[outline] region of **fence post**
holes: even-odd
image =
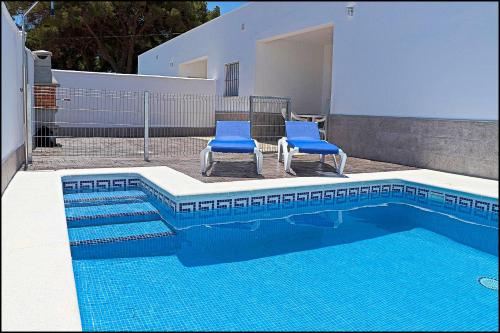
[[[290,120],[291,118],[291,99],[289,98],[287,98],[287,103],[286,101],[287,109],[287,119],[285,120]]]
[[[149,92],[145,90],[144,95],[144,159],[145,161],[149,161]]]
[[[253,96],[249,96],[249,115],[248,115],[250,123],[251,134],[252,138],[254,134],[253,127],[252,115],[253,111]]]

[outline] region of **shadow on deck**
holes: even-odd
[[[193,137],[183,138],[156,138],[150,142],[150,162],[143,161],[143,140],[139,138],[92,138],[58,139],[62,147],[35,149],[33,155],[33,164],[29,166],[29,170],[47,170],[89,168],[167,166],[204,182],[215,182],[296,177],[339,177],[335,171],[331,156],[327,157],[325,164],[319,163],[319,155],[296,155],[292,163],[292,171],[288,175],[284,170],[283,163],[278,162],[277,153],[264,153],[263,175],[257,175],[256,168],[251,155],[241,154],[226,154],[214,153],[214,163],[205,176],[201,175],[200,170],[199,153],[206,145],[208,138]],[[349,157],[344,171],[347,174],[407,170],[416,169],[413,167],[352,157]],[[275,150],[275,146],[265,144],[263,151]]]

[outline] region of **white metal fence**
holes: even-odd
[[[281,97],[241,96],[226,97],[217,95],[185,94],[170,94],[155,92],[116,91],[74,88],[65,88],[54,86],[35,86],[33,93],[33,128],[32,132],[33,156],[42,156],[48,158],[55,156],[99,156],[106,157],[123,156],[150,159],[158,156],[197,155],[215,134],[215,125],[217,120],[250,120],[252,125],[252,135],[261,145],[263,152],[277,152],[276,144],[279,138],[284,135],[284,120],[290,113],[290,99]]]

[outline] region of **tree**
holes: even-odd
[[[207,9],[207,3],[202,1],[59,1],[55,1],[56,13],[54,18],[49,15],[50,2],[41,2],[29,15],[27,47],[33,50],[42,49],[53,52],[53,67],[59,69],[95,71],[110,71],[120,73],[137,73],[137,58],[139,54],[183,33],[220,15],[220,10],[217,6],[211,11]],[[13,16],[21,14],[33,2],[27,1],[6,1],[7,7]]]

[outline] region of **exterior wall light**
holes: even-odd
[[[245,25],[243,22],[241,25],[241,31],[244,31],[245,29]]]
[[[354,15],[355,2],[348,2],[348,4],[346,6],[346,12],[349,19],[351,19]]]

